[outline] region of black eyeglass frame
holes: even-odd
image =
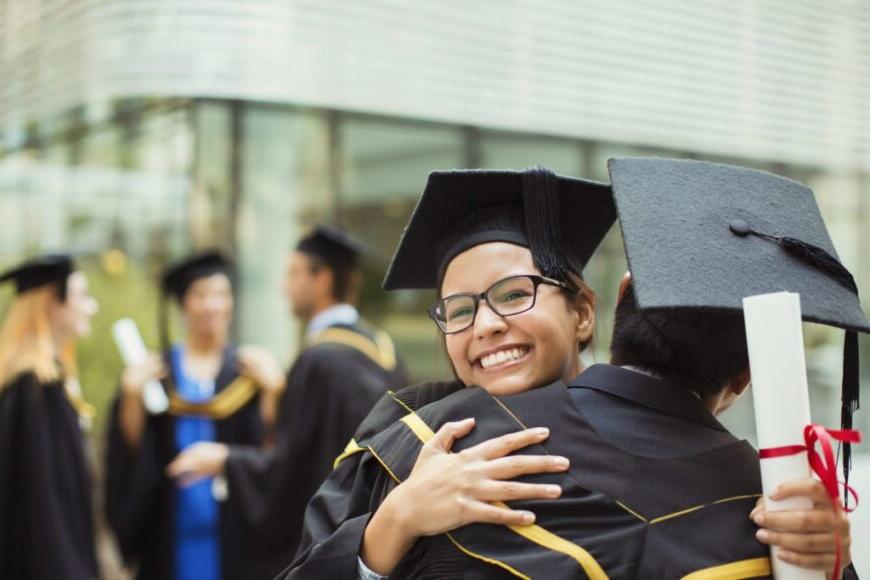
[[[495,282],[484,291],[480,293],[456,293],[438,300],[431,305],[427,310],[429,316],[436,324],[441,332],[446,335],[462,332],[474,325],[479,308],[480,301],[484,300],[493,312],[502,317],[509,317],[529,311],[536,305],[538,289],[541,285],[548,285],[557,287],[573,295],[580,290],[575,284],[533,274],[521,274],[504,278]],[[532,299],[530,305],[522,310],[503,315],[490,300],[488,294],[496,287],[506,282],[518,278],[525,278],[531,280],[533,287]],[[444,328],[436,313],[439,305],[445,304],[447,300],[457,297],[470,297],[473,302],[473,311],[468,325],[460,329],[449,331]]]

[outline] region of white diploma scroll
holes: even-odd
[[[148,356],[148,352],[134,320],[127,318],[116,321],[112,328],[112,333],[123,360],[128,365],[144,362]],[[145,384],[142,394],[144,407],[151,414],[161,414],[169,408],[169,400],[161,384],[156,380],[150,380]]]
[[[743,298],[743,305],[752,383],[752,389],[759,449],[766,449],[804,444],[804,428],[811,423],[799,294],[780,292]],[[806,450],[797,454],[760,460],[765,509],[771,511],[812,509],[811,499],[801,497],[773,502],[769,497],[781,483],[811,476]],[[771,560],[774,577],[779,580],[825,580],[825,572],[804,569],[781,561],[776,557],[779,548],[773,547]]]

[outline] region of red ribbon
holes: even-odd
[[[857,507],[858,495],[852,487],[844,483],[844,494],[851,495],[855,501],[854,507],[850,508],[840,503],[839,488],[839,483],[836,472],[837,467],[833,449],[832,440],[848,443],[861,443],[861,433],[856,430],[832,430],[816,424],[810,424],[805,427],[804,432],[805,445],[794,445],[761,449],[758,456],[762,459],[790,456],[806,451],[811,469],[819,478],[826,490],[836,511],[843,509],[847,512],[851,512]],[[839,579],[842,554],[841,540],[839,527],[835,527],[836,545],[835,561],[832,578]],[[816,448],[817,442],[821,447],[821,455]]]

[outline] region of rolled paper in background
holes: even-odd
[[[804,428],[811,423],[799,294],[781,292],[743,298],[743,305],[752,383],[753,399],[759,449],[766,449],[804,445]],[[809,498],[791,498],[781,501],[773,501],[769,497],[781,483],[809,477],[811,472],[805,450],[792,455],[760,459],[765,509],[771,511],[810,509],[814,506]],[[781,561],[777,557],[778,548],[773,547],[771,560],[774,577],[779,580],[825,580],[825,572],[805,569]]]
[[[123,318],[113,324],[112,333],[123,360],[128,365],[144,362],[148,356],[148,352],[137,326],[134,321],[128,318]],[[169,400],[160,382],[156,380],[150,380],[145,384],[142,394],[144,407],[151,414],[157,415],[166,412],[169,406]]]

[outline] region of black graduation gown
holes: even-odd
[[[332,469],[335,458],[342,452],[357,427],[375,403],[389,388],[404,385],[407,380],[401,363],[392,356],[393,364],[387,366],[379,356],[377,331],[363,324],[333,326],[326,330],[339,340],[325,340],[304,349],[290,370],[277,421],[274,446],[266,451],[238,446],[231,448],[225,471],[231,495],[239,500],[234,507],[247,522],[257,551],[251,559],[251,577],[273,577],[291,561],[299,543],[305,506]]]
[[[79,425],[79,417],[71,405],[60,382],[40,383],[33,373],[22,373],[0,390],[0,577],[12,579],[55,579],[86,580],[98,577],[92,517],[91,478],[84,451],[85,438]]]
[[[755,527],[747,517],[761,491],[756,451],[729,434],[691,393],[643,374],[606,365],[595,365],[566,388],[560,383],[516,395],[495,398],[476,388],[464,390],[412,413],[373,439],[367,448],[342,462],[312,500],[305,521],[306,541],[293,564],[283,573],[285,578],[355,578],[358,552],[367,520],[396,482],[408,476],[424,439],[445,422],[476,416],[476,430],[456,444],[457,450],[526,426],[550,426],[552,436],[543,444],[520,451],[531,454],[550,453],[568,456],[573,464],[568,473],[527,476],[523,481],[559,483],[564,489],[561,499],[511,502],[512,507],[531,509],[537,516],[536,526],[519,533],[507,527],[477,524],[419,541],[390,577],[400,578],[489,578],[500,577],[601,578],[678,578],[703,570],[730,570],[737,577],[766,577],[769,573],[768,549],[754,539]]]
[[[174,575],[175,482],[165,475],[165,467],[179,454],[175,442],[175,418],[168,413],[157,416],[149,415],[139,448],[134,452],[124,442],[118,419],[118,402],[116,398],[109,424],[106,477],[106,512],[108,521],[117,538],[125,563],[138,566],[137,579],[171,579]],[[250,547],[232,506],[237,500],[231,493],[219,507],[219,537],[222,579],[227,580],[248,580],[247,563],[250,558]],[[215,421],[218,441],[226,444],[261,445],[264,437],[264,429],[259,410],[259,396],[255,395],[229,417]],[[222,366],[215,380],[215,394],[220,393],[238,377],[236,352],[233,346],[225,350]],[[163,382],[167,392],[171,391],[174,380]]]

